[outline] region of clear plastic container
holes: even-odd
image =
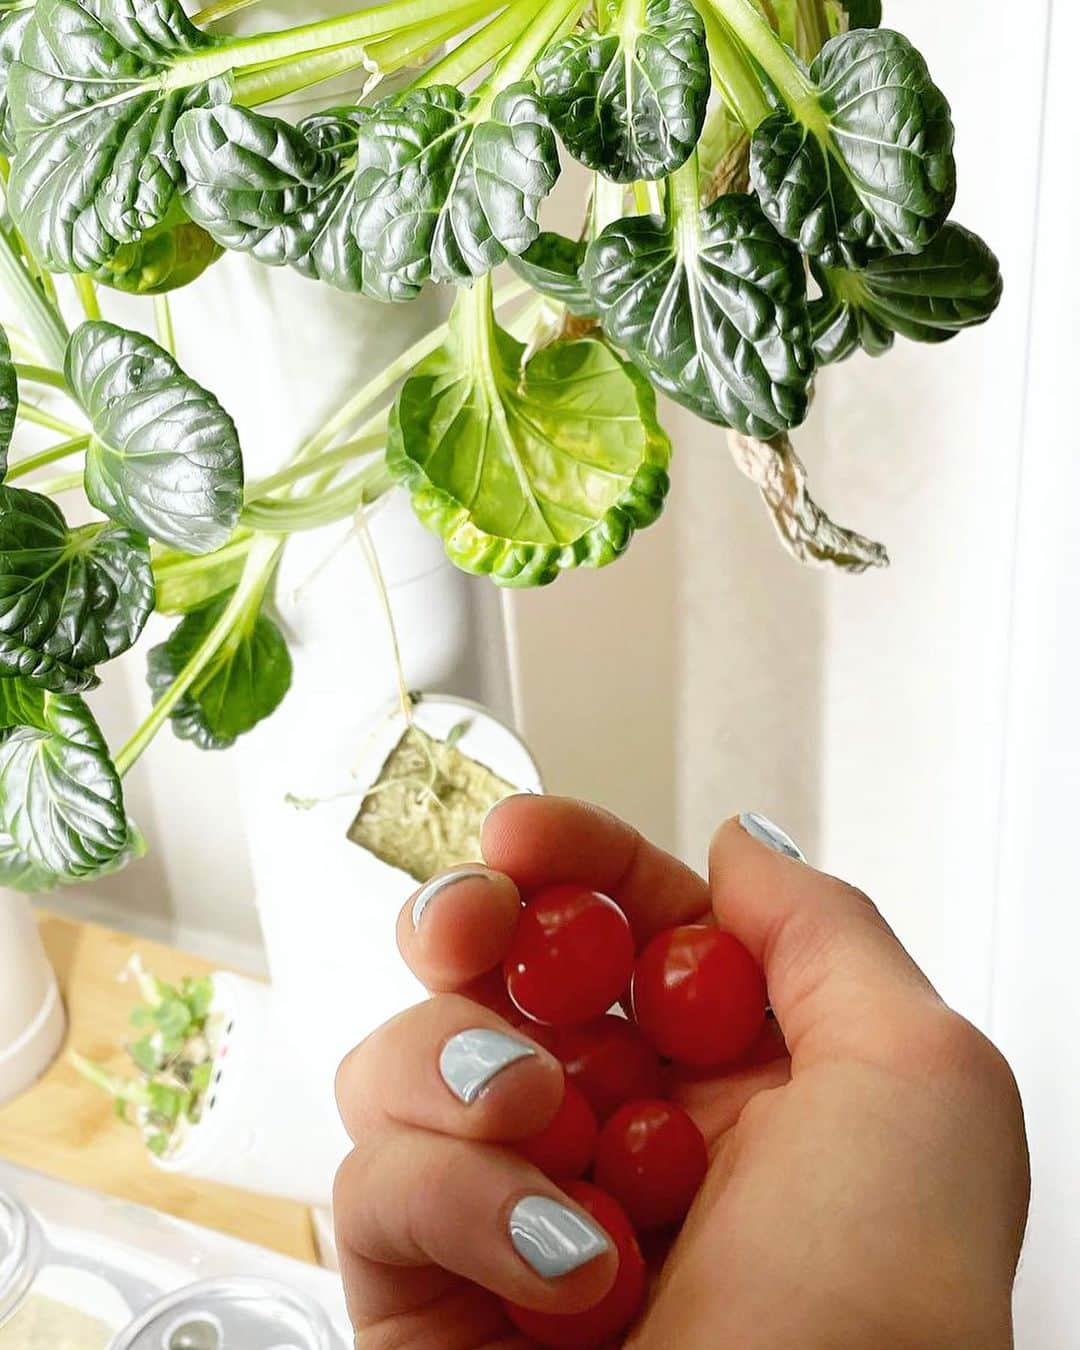
[[[349,1332],[339,1280],[329,1273],[144,1208],[67,1185],[0,1161],[0,1350],[234,1350],[345,1350]]]

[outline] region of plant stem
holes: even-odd
[[[700,12],[704,24],[714,81],[724,101],[733,115],[747,131],[753,131],[771,110],[754,70],[741,47],[735,42],[728,27],[707,5],[703,5]]]
[[[594,171],[589,226],[591,238],[596,238],[606,226],[623,217],[625,207],[625,185],[612,182],[598,172]]]
[[[44,480],[33,485],[33,490],[43,495],[57,495],[63,492],[74,490],[81,487],[84,481],[84,471],[80,470],[69,474],[60,475]]]
[[[390,639],[401,713],[407,725],[411,725],[413,721],[413,702],[409,693],[403,666],[399,636],[385,579],[371,535],[366,514],[361,512],[358,523],[358,532],[383,611]]]
[[[543,0],[515,0],[507,8],[422,74],[410,87],[421,88],[438,84],[459,85],[504,51],[523,31],[542,6]]]
[[[78,437],[85,433],[85,429],[64,420],[36,405],[22,402],[18,406],[18,414],[19,418],[55,431],[70,438]]]
[[[330,468],[339,468],[379,448],[385,442],[385,429],[353,439],[341,446],[299,463],[295,463],[249,486],[245,495],[250,500],[256,500],[299,480]]]
[[[175,356],[176,350],[175,335],[168,296],[162,293],[154,297],[154,311],[156,332],[159,344],[171,355]]]
[[[100,320],[102,316],[95,283],[90,277],[77,273],[72,276],[74,287],[87,320],[94,321]]]
[[[815,89],[773,31],[765,17],[751,0],[708,0],[708,4],[724,22],[743,47],[758,63],[768,76],[785,102],[805,120],[806,104],[816,107]]]
[[[200,27],[205,27],[221,20],[258,2],[258,0],[216,0],[216,3],[212,3],[191,16],[191,22]]]
[[[697,153],[696,148],[687,161],[673,174],[668,177],[668,220],[676,240],[677,248],[683,257],[694,257],[700,232],[700,179]]]
[[[19,381],[45,385],[67,392],[67,384],[64,375],[59,371],[39,365],[19,362],[15,362],[15,368]]]
[[[151,742],[181,698],[189,690],[223,643],[227,640],[235,624],[244,616],[255,597],[261,597],[284,545],[284,539],[257,537],[252,542],[240,581],[214,626],[143,722],[116,756],[114,762],[119,776],[124,776]]]
[[[585,9],[587,0],[548,0],[537,12],[531,23],[514,42],[485,82],[480,100],[469,116],[476,124],[486,119],[496,98],[501,90],[527,76],[537,59],[565,25],[573,23]]]
[[[7,229],[0,228],[0,283],[11,295],[32,337],[49,365],[58,369],[63,369],[69,335],[65,324],[57,308],[51,304],[29,274],[11,234]]]
[[[804,41],[800,55],[808,61],[813,60],[821,50],[830,37],[830,30],[823,0],[798,0],[798,15]]]
[[[90,442],[90,434],[86,433],[66,440],[26,458],[10,466],[5,481],[11,481],[49,464],[85,450]]]
[[[454,37],[472,27],[491,13],[491,0],[478,0],[468,8],[454,12],[441,24],[427,23],[403,30],[385,39],[378,40],[369,47],[368,53],[379,79],[406,67],[419,64],[435,50]],[[458,81],[430,81],[425,78],[415,85],[434,83],[458,83]],[[458,52],[475,38],[475,34],[454,48]],[[494,54],[503,49],[499,47]]]
[[[249,503],[242,512],[241,519],[246,526],[269,534],[288,534],[332,524],[352,514],[359,506],[368,504],[393,486],[384,458],[373,455],[373,462],[342,483],[321,492],[293,499],[263,499]]]

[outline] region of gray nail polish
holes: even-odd
[[[447,1086],[464,1104],[471,1104],[494,1077],[514,1063],[535,1055],[535,1049],[519,1039],[498,1031],[480,1028],[474,1028],[457,1033],[445,1045],[440,1055],[439,1071]]]
[[[605,1232],[583,1215],[548,1196],[526,1196],[516,1204],[510,1216],[509,1225],[510,1238],[516,1251],[539,1276],[548,1279],[557,1278],[581,1267],[610,1249],[611,1243]]]
[[[744,812],[739,817],[740,826],[754,838],[773,850],[787,857],[804,862],[806,857],[786,832],[765,816],[755,812]]]
[[[462,880],[479,878],[490,879],[492,875],[485,869],[471,868],[448,873],[434,879],[422,888],[415,898],[412,911],[414,929],[418,927],[423,914],[430,903],[440,892]]]

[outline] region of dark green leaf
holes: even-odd
[[[15,154],[15,133],[11,107],[8,94],[11,67],[19,54],[24,35],[33,17],[33,8],[10,11],[0,15],[0,152],[10,159]]]
[[[557,144],[548,119],[530,84],[513,84],[499,93],[486,116],[482,104],[447,86],[432,86],[378,103],[361,131],[357,149],[355,234],[364,256],[365,289],[383,300],[412,299],[427,280],[467,282],[526,249],[538,235],[538,205],[551,190],[559,172]]]
[[[8,465],[8,454],[16,423],[19,401],[18,381],[6,332],[0,326],[0,481],[6,476]]]
[[[764,438],[801,423],[806,414],[813,373],[803,263],[796,249],[779,237],[752,196],[731,193],[676,224],[651,216],[627,218],[608,226],[589,248],[582,275],[594,299],[604,330],[665,392],[706,419]]]
[[[239,624],[171,713],[172,728],[179,738],[192,740],[202,749],[225,749],[275,710],[291,686],[292,664],[285,641],[273,621],[258,611],[247,622]],[[213,628],[232,596],[224,595],[188,615],[176,627],[166,642],[152,649],[148,657],[148,680],[155,702],[162,697]]]
[[[19,676],[58,692],[76,692],[96,685],[95,666],[120,654],[135,643],[154,607],[154,588],[146,537],[121,527],[93,525],[70,531],[58,506],[48,497],[12,486],[0,485],[0,676]]]
[[[190,379],[165,350],[145,336],[98,321],[83,324],[72,336],[65,361],[69,384],[92,423],[93,438],[86,456],[85,485],[90,501],[113,519],[187,553],[208,553],[222,546],[233,532],[242,506],[244,466],[234,424],[214,396]]]
[[[523,345],[472,311],[468,295],[455,309],[447,343],[419,365],[403,386],[391,417],[387,448],[388,467],[409,488],[418,517],[444,540],[449,557],[464,570],[487,574],[503,586],[545,585],[566,568],[607,564],[627,548],[634,529],[650,524],[660,512],[668,486],[669,442],[656,420],[654,397],[647,383],[598,340],[559,342],[541,349],[522,370]]]
[[[823,295],[809,306],[816,356],[821,364],[843,360],[859,347],[875,357],[890,348],[895,334],[926,343],[944,342],[965,328],[985,322],[997,307],[1002,293],[1002,279],[996,256],[977,235],[950,221],[922,254],[880,258],[857,270],[813,267]]]
[[[190,279],[197,261],[204,266],[214,254],[182,237],[169,243],[156,234],[145,244],[146,234],[182,222],[176,195],[180,172],[172,144],[173,126],[186,108],[227,101],[229,84],[221,78],[184,87],[170,87],[169,78],[184,61],[218,44],[191,23],[176,0],[38,0],[10,74],[9,91],[17,148],[9,188],[11,214],[38,257],[53,271],[80,272],[133,289],[133,276],[157,275],[156,288]],[[163,269],[161,254],[174,251],[173,264]]]
[[[97,724],[83,700],[76,695],[56,694],[17,678],[0,679],[0,884],[31,892],[46,890],[58,883],[88,879],[112,868],[128,846],[129,835],[120,782]]]
[[[839,0],[840,8],[846,12],[850,29],[867,29],[880,27],[883,17],[882,0]]]
[[[952,123],[947,100],[931,80],[923,58],[902,35],[888,30],[860,30],[829,40],[811,67],[810,76],[818,94],[797,109],[781,108],[763,121],[752,135],[750,179],[769,218],[782,234],[831,266],[884,253],[919,252],[927,246],[944,223],[954,202],[956,186]]]
[[[368,114],[362,110],[345,108],[307,117],[296,126],[237,106],[189,110],[179,121],[174,142],[186,176],[185,205],[190,214],[225,248],[250,253],[266,265],[289,265],[307,277],[325,281],[347,291],[360,291],[363,284],[362,258],[353,231],[356,134]]]
[[[595,306],[579,274],[585,258],[587,246],[585,241],[573,241],[557,233],[544,231],[520,256],[509,259],[513,269],[536,290],[566,306],[570,313],[579,316],[591,316],[595,311]]]
[[[536,65],[540,92],[556,129],[573,157],[617,182],[660,179],[686,162],[702,132],[711,84],[704,25],[691,0],[624,0],[606,5],[607,21],[602,32],[594,28],[573,33],[551,47]]]

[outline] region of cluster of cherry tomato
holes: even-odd
[[[742,1060],[758,1040],[767,1013],[764,976],[747,950],[731,935],[709,924],[684,925],[660,932],[639,951],[624,912],[605,896],[574,884],[540,891],[528,898],[502,969],[471,991],[551,1051],[564,1065],[566,1085],[561,1108],[543,1131],[518,1146],[518,1151],[554,1180],[608,1232],[619,1254],[616,1282],[600,1303],[582,1314],[552,1315],[506,1303],[511,1321],[539,1345],[587,1350],[607,1345],[633,1321],[645,1296],[648,1271],[641,1244],[660,1250],[685,1218],[707,1170],[707,1151],[701,1132],[686,1111],[662,1095],[666,1061],[693,1070],[721,1070]],[[621,1002],[629,1018],[608,1011]]]

